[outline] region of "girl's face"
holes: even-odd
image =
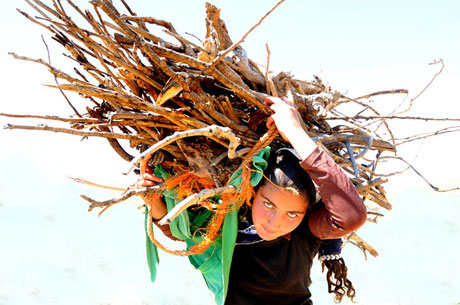
[[[266,241],[273,240],[294,230],[301,222],[305,215],[308,204],[304,196],[298,195],[291,191],[280,188],[270,183],[267,183],[258,189],[253,201],[252,214],[252,219],[259,236]]]

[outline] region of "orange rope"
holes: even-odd
[[[181,256],[187,256],[195,254],[194,252],[185,250],[172,250],[167,248],[162,244],[155,239],[153,232],[153,218],[151,214],[152,210],[150,206],[147,207],[149,207],[148,211],[147,230],[149,238],[152,242],[154,244],[160,249],[170,254]]]
[[[172,250],[167,248],[157,241],[153,234],[151,211],[151,207],[149,205],[148,230],[148,235],[151,241],[160,249],[168,253],[181,256],[195,255],[205,252],[217,237],[227,213],[240,207],[245,203],[249,205],[254,192],[250,183],[252,158],[258,154],[260,150],[269,145],[275,139],[278,134],[277,127],[273,124],[269,130],[259,140],[251,149],[246,156],[236,172],[241,169],[241,173],[242,181],[239,186],[236,193],[222,195],[222,203],[218,204],[211,204],[206,201],[199,204],[209,209],[214,209],[214,214],[206,227],[205,232],[200,243],[195,244],[188,250]],[[168,189],[177,187],[180,198],[187,196],[205,189],[214,188],[215,184],[207,179],[199,177],[188,172],[183,166],[176,163],[168,162],[164,162],[165,167],[178,169],[184,173],[170,179],[165,182]],[[234,179],[233,174],[228,183]]]
[[[187,172],[175,177],[168,179],[165,183],[167,189],[172,189],[177,187],[178,198],[183,198],[187,197],[204,189],[211,189],[215,187],[215,183],[207,179],[197,176],[189,172]]]
[[[234,208],[238,208],[245,203],[249,205],[251,204],[250,201],[253,196],[254,191],[250,183],[251,173],[251,168],[250,164],[252,161],[253,157],[257,155],[260,151],[271,143],[278,135],[278,131],[274,123],[270,128],[259,140],[251,149],[248,153],[240,166],[238,170],[241,169],[241,173],[242,181],[238,187],[236,194],[231,194],[226,198],[227,206],[231,206]],[[229,181],[229,183],[232,179],[232,176]]]

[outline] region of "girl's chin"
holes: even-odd
[[[258,235],[263,239],[267,241],[270,241],[275,239],[279,237],[279,235],[274,232],[271,231],[266,229],[263,226],[259,229],[257,229]]]

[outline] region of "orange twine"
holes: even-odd
[[[214,210],[214,214],[205,229],[201,242],[194,245],[188,250],[171,250],[165,247],[154,238],[152,226],[151,207],[149,206],[148,236],[157,247],[166,252],[171,254],[183,256],[194,255],[204,253],[218,236],[226,214],[240,207],[245,203],[250,206],[254,191],[250,183],[251,174],[252,170],[250,166],[253,157],[257,155],[261,149],[269,145],[276,137],[278,133],[275,125],[273,124],[266,134],[265,133],[248,153],[237,171],[241,169],[241,176],[242,180],[235,193],[222,195],[222,203],[218,204],[212,204],[206,200],[198,204],[204,207]],[[207,179],[200,177],[188,172],[185,167],[177,163],[164,161],[163,164],[164,167],[173,169],[177,172],[183,173],[166,181],[166,185],[167,189],[177,188],[179,198],[184,198],[205,189],[215,188],[215,184]],[[227,184],[231,182],[234,177],[232,176]],[[195,233],[201,230],[199,228]]]
[[[182,165],[175,162],[163,161],[162,166],[175,172],[178,173],[176,176],[169,179],[165,181],[166,188],[170,190],[176,188],[177,192],[178,198],[183,198],[187,197],[204,189],[208,189],[215,188],[215,183],[205,178],[190,173],[186,167]]]
[[[147,222],[147,231],[149,238],[152,242],[154,244],[160,249],[170,254],[181,256],[187,256],[195,254],[194,252],[185,250],[172,250],[165,247],[165,246],[155,239],[153,232],[153,218],[151,214],[152,208],[148,205],[149,208],[148,211],[149,214]]]
[[[257,155],[262,149],[270,144],[276,137],[278,133],[276,126],[273,124],[267,132],[267,133],[262,136],[256,144],[248,153],[240,166],[242,180],[238,188],[236,193],[227,195],[230,198],[226,198],[227,204],[229,207],[238,208],[245,203],[250,206],[251,204],[251,199],[253,196],[254,192],[253,188],[250,183],[251,173],[253,171],[251,168],[251,164],[253,157]],[[230,183],[232,181],[232,177],[229,180]]]

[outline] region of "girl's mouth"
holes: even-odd
[[[271,235],[275,235],[276,231],[264,225],[263,228],[263,229],[267,234]]]

